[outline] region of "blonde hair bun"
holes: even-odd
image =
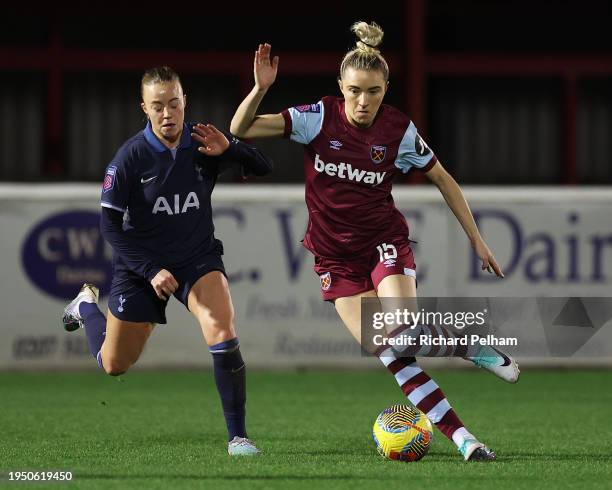
[[[360,40],[356,44],[355,48],[345,54],[340,67],[340,75],[342,79],[348,67],[358,70],[379,71],[382,73],[385,80],[388,80],[389,74],[389,68],[386,61],[377,47],[381,44],[384,33],[381,27],[374,22],[369,24],[363,21],[355,22],[351,27],[351,31],[355,33]]]
[[[359,40],[356,44],[356,48],[371,54],[377,53],[381,52],[376,48],[381,44],[384,34],[382,28],[374,22],[370,24],[363,21],[358,21],[351,26],[351,31],[355,33]]]

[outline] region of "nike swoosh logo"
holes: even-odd
[[[492,347],[494,351],[495,351],[503,358],[504,362],[501,366],[503,367],[508,366],[510,365],[512,361],[511,360],[509,357],[499,350]]]
[[[141,183],[144,184],[149,182],[158,177],[156,176],[152,176],[152,177],[145,179],[143,176],[141,179]]]

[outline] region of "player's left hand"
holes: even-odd
[[[195,140],[202,144],[202,146],[198,147],[198,151],[209,156],[218,156],[225,152],[229,147],[229,142],[225,135],[212,124],[196,124],[193,128],[191,135]]]
[[[483,240],[480,238],[473,243],[473,247],[475,252],[482,262],[482,270],[486,270],[490,273],[495,273],[499,277],[505,277],[501,268],[498,264],[494,256],[489,248]]]

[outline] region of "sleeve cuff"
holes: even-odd
[[[291,134],[292,130],[292,119],[288,109],[283,110],[281,113],[285,121],[285,126],[283,136],[283,138],[289,138]]]
[[[438,160],[436,156],[434,154],[428,163],[423,167],[419,168],[417,167],[418,170],[425,173],[431,170]]]
[[[101,207],[103,207],[116,210],[123,213],[127,210],[120,207],[104,201],[101,201]]]
[[[154,267],[149,271],[147,272],[146,277],[147,281],[151,281],[162,269],[161,267]]]
[[[230,139],[228,136],[229,144],[229,145],[222,155],[222,156],[227,158],[234,159],[238,156],[239,152],[238,144],[239,146],[240,142],[236,138],[232,136]]]

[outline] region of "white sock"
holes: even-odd
[[[458,448],[462,448],[461,447],[466,439],[477,439],[464,427],[459,427],[452,435],[452,439]]]

